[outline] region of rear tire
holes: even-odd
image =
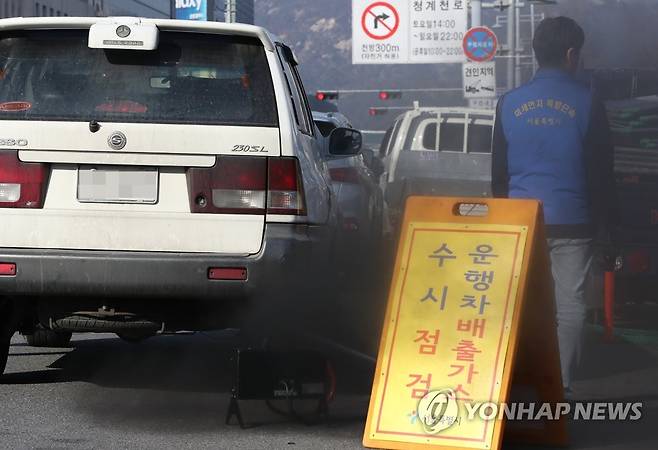
[[[98,318],[86,316],[70,316],[53,321],[52,326],[56,330],[79,332],[108,333],[114,333],[123,335],[130,334],[147,334],[154,335],[162,328],[162,324],[147,320],[114,320]]]
[[[27,344],[33,347],[50,348],[60,348],[69,346],[72,336],[72,332],[54,331],[41,326],[37,326],[33,334],[25,335],[25,337]]]

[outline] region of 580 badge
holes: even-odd
[[[234,145],[232,151],[232,152],[253,153],[266,153],[268,152],[264,146],[242,145]]]
[[[24,147],[28,146],[28,141],[25,139],[18,139],[0,138],[0,146],[7,147]]]

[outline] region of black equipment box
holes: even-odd
[[[327,358],[320,353],[313,351],[274,352],[262,350],[245,349],[236,351],[235,360],[235,368],[231,402],[226,421],[227,425],[233,416],[237,416],[240,426],[245,428],[237,401],[242,400],[263,400],[268,402],[275,400],[319,400],[318,412],[326,415],[327,407],[327,400],[334,388],[335,380],[333,376],[333,371]],[[290,402],[290,416],[300,418],[295,415]]]

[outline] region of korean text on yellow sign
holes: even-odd
[[[375,415],[368,433],[372,440],[396,441],[457,447],[486,449],[491,447],[494,422],[480,419],[467,420],[466,403],[498,401],[526,242],[527,228],[522,226],[441,224],[411,222],[404,237],[400,271],[395,274],[388,320],[380,353],[381,369],[373,398]],[[458,408],[455,424],[437,433],[428,432],[421,420],[426,411],[419,411],[419,403],[427,394],[444,389],[451,389],[456,397]]]

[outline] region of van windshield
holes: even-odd
[[[277,126],[277,112],[272,81],[264,47],[257,38],[191,33],[161,32],[159,48],[154,51],[88,49],[88,30],[5,32],[0,39],[0,120],[108,121],[112,122],[164,123],[215,125]]]

